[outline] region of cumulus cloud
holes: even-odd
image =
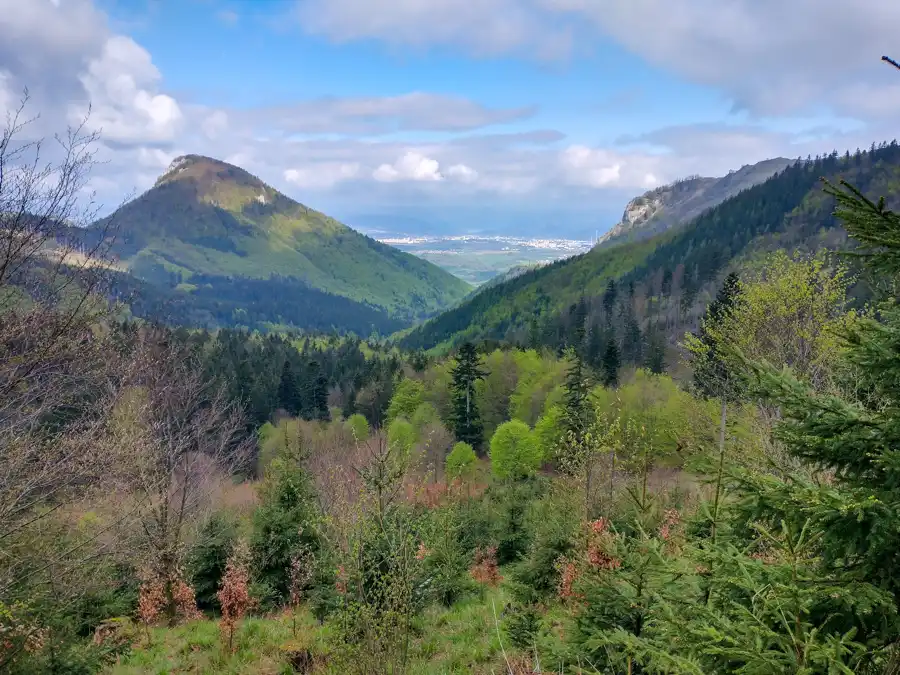
[[[162,76],[152,62],[148,52],[128,37],[116,35],[106,39],[101,56],[90,61],[86,71],[80,77],[91,106],[87,128],[102,132],[105,140],[121,143],[148,143],[174,140],[183,116],[177,101],[170,96],[153,92]],[[70,106],[70,121],[75,122],[87,116],[88,110],[84,103]]]
[[[441,174],[439,162],[414,151],[407,151],[392,164],[381,164],[372,174],[374,179],[383,182],[406,181],[441,181],[445,177]]]

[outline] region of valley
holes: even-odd
[[[370,234],[380,241],[433,263],[474,286],[480,285],[518,266],[537,266],[582,253],[590,249],[592,242],[566,239],[548,239],[470,235],[420,236],[398,233],[371,232]]]
[[[893,47],[899,13],[887,3],[758,3],[315,0],[287,3],[0,0],[0,557],[0,674],[24,675],[898,675],[900,664],[900,143],[893,139],[899,61],[871,56]]]

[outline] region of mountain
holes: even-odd
[[[235,280],[265,282],[275,278],[270,294],[276,291],[278,283],[289,283],[294,294],[306,290],[342,297],[403,322],[417,320],[459,301],[472,287],[437,266],[372,239],[319,212],[289,198],[237,166],[197,154],[177,158],[149,190],[93,226],[98,232],[111,223],[117,234],[114,249],[123,267],[138,279],[182,293],[193,293],[200,282],[215,297],[216,288],[228,293],[245,292]],[[316,309],[328,312],[327,302],[313,293]],[[252,285],[255,293],[265,293],[265,283]]]
[[[522,345],[559,347],[571,343],[578,316],[586,317],[587,329],[596,350],[614,337],[627,360],[629,344],[636,363],[647,339],[666,339],[671,347],[688,330],[693,330],[724,273],[753,263],[755,257],[769,250],[835,248],[846,245],[846,235],[832,215],[833,201],[822,189],[821,177],[834,181],[845,178],[868,195],[885,196],[889,206],[900,205],[900,148],[895,141],[854,155],[834,153],[808,161],[797,161],[764,182],[744,190],[704,212],[686,224],[639,241],[612,242],[581,255],[534,270],[480,292],[458,306],[430,320],[399,338],[402,347],[445,350],[465,341],[494,340]]]
[[[775,158],[742,167],[721,178],[713,178],[694,176],[649,191],[629,202],[620,222],[598,240],[598,246],[605,246],[630,241],[639,241],[680,226],[692,220],[705,211],[721,203],[748,188],[763,182],[790,165],[792,161],[782,158]]]

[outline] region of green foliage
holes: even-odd
[[[463,442],[456,443],[446,459],[445,466],[446,475],[450,480],[463,479],[470,477],[476,467],[477,457],[475,452],[471,445]]]
[[[515,604],[507,607],[504,612],[503,628],[512,645],[520,649],[527,650],[535,645],[540,626],[540,616],[537,608],[532,605],[521,605]]]
[[[416,433],[412,425],[406,420],[402,418],[397,418],[392,421],[388,429],[387,437],[389,446],[404,455],[408,455],[415,444],[416,440]]]
[[[276,598],[283,602],[288,598],[290,566],[292,558],[303,546],[315,551],[319,548],[315,527],[318,517],[315,499],[309,475],[300,465],[298,456],[286,453],[274,459],[259,492],[260,503],[253,515],[250,545],[253,558],[253,579],[269,588]]]
[[[418,380],[410,378],[405,378],[395,387],[391,401],[387,411],[387,419],[388,423],[400,417],[412,420],[415,412],[424,401],[424,385]]]
[[[475,382],[484,378],[485,374],[480,365],[480,358],[472,344],[466,342],[460,349],[456,359],[456,364],[451,372],[452,382],[452,398],[451,421],[453,432],[458,441],[465,442],[477,449],[481,447],[483,431],[483,427],[477,406]]]
[[[519,420],[511,420],[500,425],[491,440],[489,453],[493,475],[502,480],[525,478],[534,475],[541,466],[544,456],[541,448],[536,441],[532,430],[523,422]]]
[[[238,526],[236,520],[228,514],[221,512],[215,512],[203,524],[188,557],[188,574],[194,589],[198,608],[207,611],[218,611],[219,605],[217,595],[227,562],[238,535]]]
[[[415,410],[412,414],[410,420],[415,430],[418,439],[421,440],[425,431],[430,426],[441,422],[438,412],[433,404],[426,402],[422,402]]]
[[[456,508],[433,511],[427,526],[429,534],[423,544],[425,585],[431,598],[442,605],[449,607],[475,590],[475,584],[469,573],[471,557],[465,547],[462,529],[465,522]]]
[[[290,360],[285,360],[281,375],[278,391],[278,403],[288,414],[298,416],[303,406],[303,401],[300,390],[293,371]]]
[[[345,428],[357,442],[362,442],[368,439],[370,431],[368,422],[363,414],[355,413],[348,417],[344,424]]]
[[[534,428],[534,437],[543,457],[552,457],[566,436],[566,417],[564,407],[557,405],[549,407],[544,414],[538,420]]]

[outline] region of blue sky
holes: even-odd
[[[878,61],[895,46],[900,7],[894,0],[857,0],[853,8],[832,0],[284,0],[0,0],[0,108],[11,109],[25,85],[32,94],[28,108],[42,117],[30,132],[48,134],[80,118],[92,106],[87,129],[100,132],[98,158],[91,185],[107,212],[127,195],[144,190],[181,153],[202,153],[237,163],[296,199],[358,226],[396,222],[421,230],[507,232],[514,234],[586,236],[613,226],[628,199],[649,188],[691,174],[716,175],[775,155],[794,157],[861,146],[892,138],[900,104],[900,75]]]

